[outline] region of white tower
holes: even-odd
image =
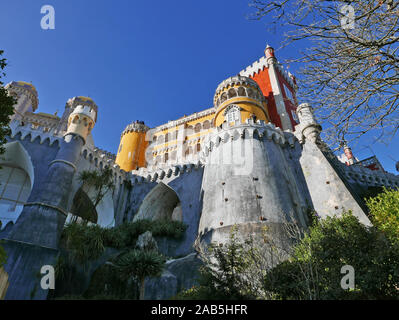
[[[18,101],[14,106],[15,113],[11,117],[11,121],[16,120],[21,120],[26,112],[34,112],[38,107],[39,100],[38,99],[38,94],[35,87],[31,84],[26,82],[20,81],[12,81],[5,86],[10,95],[14,97]]]

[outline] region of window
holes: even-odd
[[[291,110],[291,113],[293,118],[296,123],[299,123],[299,120],[295,111],[293,110]]]
[[[241,120],[240,119],[240,109],[238,106],[232,105],[226,109],[225,116],[226,121],[229,123],[233,122]]]
[[[287,99],[288,99],[293,103],[295,102],[292,92],[284,83],[284,89]]]

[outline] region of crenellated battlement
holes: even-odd
[[[270,123],[266,123],[262,120],[254,121],[249,118],[245,124],[240,124],[238,123],[231,127],[228,123],[223,123],[221,127],[217,127],[213,135],[211,134],[204,144],[203,150],[206,157],[214,148],[239,138],[252,139],[263,139],[272,140],[276,143],[282,146],[287,146],[293,147],[298,140],[293,133],[288,130],[287,131],[283,131],[278,127]]]
[[[122,131],[121,137],[126,134],[130,132],[140,132],[144,133],[148,131],[150,129],[149,127],[145,125],[143,121],[135,121],[127,126],[123,132]]]
[[[94,167],[98,169],[109,168],[113,171],[115,181],[121,184],[127,177],[127,173],[123,170],[121,170],[119,166],[115,163],[116,156],[113,154],[99,148],[96,148],[93,150],[83,147],[81,153],[81,157],[90,162]]]
[[[57,141],[57,146],[59,146],[61,141],[62,141],[62,137],[55,134],[53,130],[48,131],[46,127],[42,127],[32,128],[32,124],[28,122],[24,123],[18,120],[14,120],[10,125],[11,133],[10,137],[14,139],[20,133],[20,140],[24,140],[28,138],[30,142],[32,142],[39,138],[40,144],[48,143],[51,147]]]
[[[149,168],[141,168],[138,170],[134,170],[130,172],[130,180],[133,185],[137,184],[161,181],[165,178],[177,177],[182,174],[191,172],[193,170],[197,170],[205,166],[199,161],[196,163],[178,164],[170,165],[166,165],[162,168],[153,169]]]

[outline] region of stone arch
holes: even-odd
[[[194,128],[194,132],[197,133],[199,133],[200,132],[202,128],[201,123],[197,123]]]
[[[85,191],[81,188],[79,188],[76,193],[73,199],[72,206],[70,212],[74,215],[69,222],[77,221],[79,217],[88,222],[97,223],[98,217],[97,211],[93,203],[90,198]]]
[[[251,88],[247,88],[247,93],[248,97],[253,98],[255,98],[255,93],[253,89]]]
[[[167,185],[162,182],[160,182],[149,192],[143,200],[133,220],[134,221],[145,219],[153,220],[166,219],[182,221],[182,213],[180,200],[177,194],[171,187]]]
[[[114,226],[115,221],[114,216],[114,206],[112,190],[109,190],[103,197],[96,207],[95,206],[94,200],[96,196],[96,193],[93,187],[82,187],[77,190],[74,196],[72,206],[70,211],[74,215],[76,215],[89,221],[97,224],[103,227],[110,227]],[[75,209],[79,209],[80,207],[83,211],[85,208],[91,213],[80,213]],[[80,204],[79,201],[86,201],[86,204]],[[75,203],[75,200],[79,202]]]
[[[159,144],[163,144],[165,142],[165,138],[164,135],[159,135],[157,139],[158,143]]]
[[[239,87],[238,90],[238,96],[246,96],[245,88],[243,87]]]
[[[223,92],[220,98],[220,102],[222,103],[227,100],[227,96],[226,92]]]
[[[34,168],[30,156],[20,142],[14,141],[4,145],[5,153],[0,158],[0,220],[4,228],[10,221],[15,222],[22,211],[24,205],[27,201],[30,195],[34,182]]]
[[[237,93],[235,89],[234,88],[230,88],[228,91],[228,98],[236,97],[237,95]]]

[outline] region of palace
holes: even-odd
[[[11,123],[11,134],[7,137],[6,152],[0,160],[0,238],[7,253],[7,262],[0,274],[0,298],[13,299],[47,299],[48,290],[41,289],[36,275],[43,265],[54,265],[60,251],[60,236],[65,225],[71,221],[87,220],[106,228],[141,219],[167,219],[183,221],[187,226],[183,240],[158,243],[159,248],[167,257],[176,257],[168,261],[164,274],[158,279],[152,279],[146,282],[146,297],[150,299],[167,299],[182,289],[193,285],[195,268],[199,264],[195,246],[227,241],[232,226],[236,225],[241,236],[255,232],[268,225],[276,237],[280,237],[283,220],[292,218],[304,227],[308,224],[308,210],[314,210],[322,217],[339,214],[344,210],[350,210],[366,225],[370,224],[362,195],[371,188],[384,186],[395,188],[399,187],[399,176],[386,172],[375,157],[359,161],[347,145],[344,149],[344,155],[337,157],[320,137],[322,129],[314,115],[312,107],[306,103],[298,105],[296,80],[276,59],[273,48],[266,46],[264,57],[218,85],[210,108],[152,128],[147,127],[143,121],[134,121],[122,132],[116,156],[96,147],[92,131],[101,110],[91,98],[78,96],[67,100],[63,115],[36,112],[39,106],[38,93],[32,84],[20,81],[12,81],[4,87],[17,101]],[[93,201],[95,190],[83,188],[79,176],[82,171],[112,169],[115,188],[107,193],[95,207]]]

